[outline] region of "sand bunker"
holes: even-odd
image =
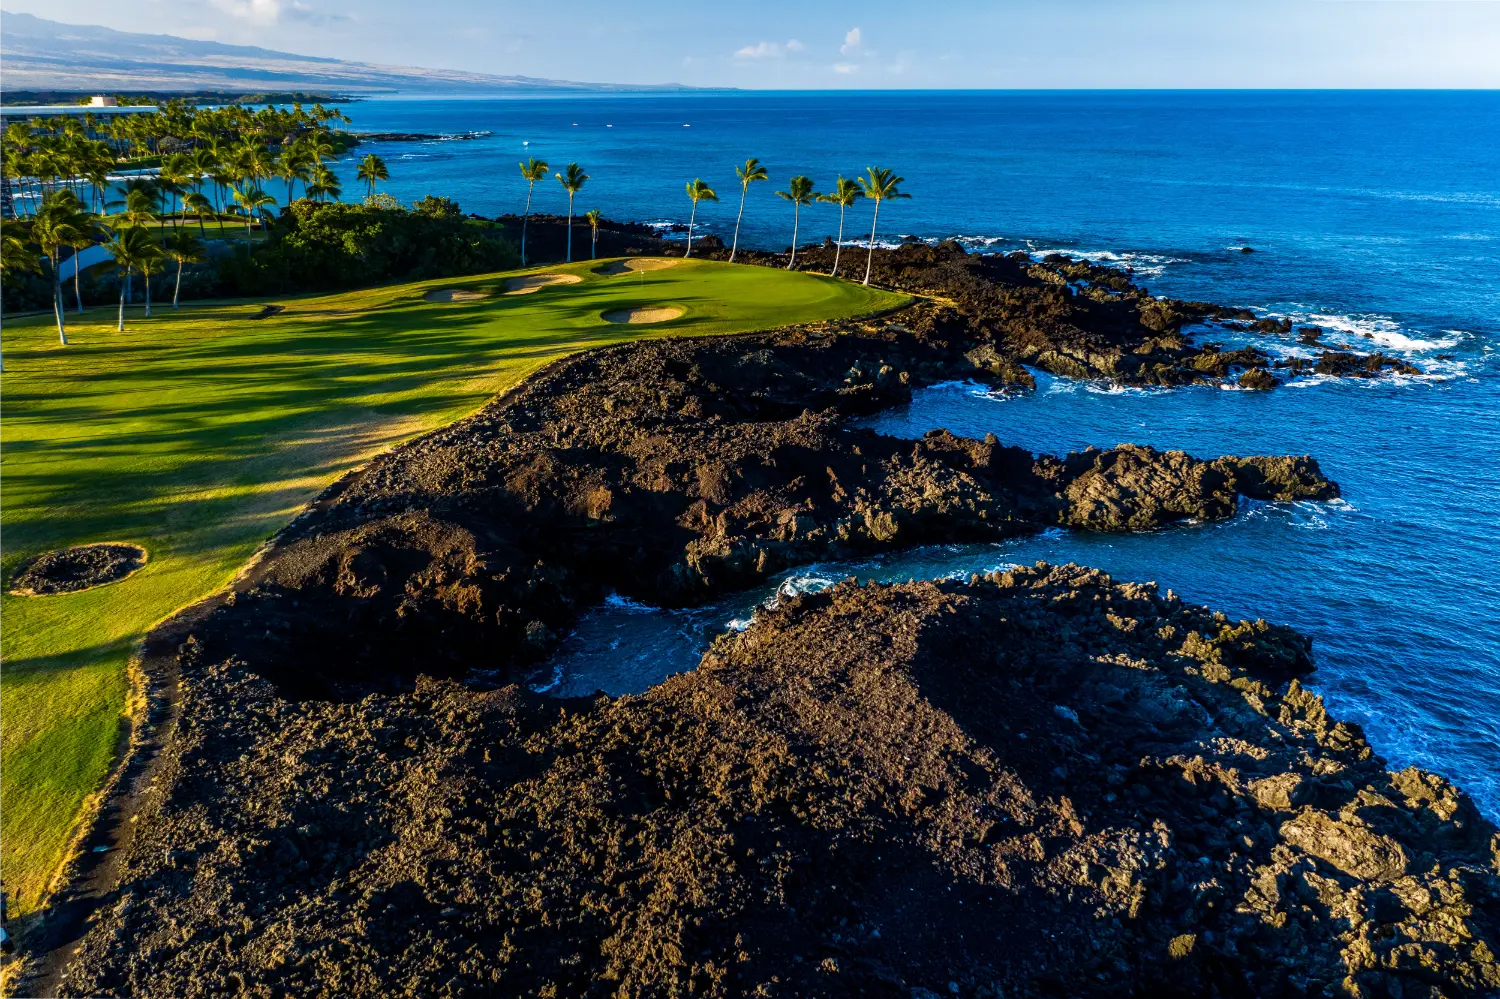
[[[681,260],[670,258],[636,258],[611,262],[596,269],[596,273],[612,276],[621,274],[666,269],[677,265]]]
[[[137,545],[121,543],[100,543],[50,551],[40,556],[13,579],[11,592],[18,595],[37,596],[76,592],[122,579],[139,569],[147,560],[147,552]]]
[[[488,297],[486,293],[467,289],[442,289],[427,292],[424,297],[427,302],[445,303],[462,302],[481,300]]]
[[[531,276],[511,279],[505,283],[506,295],[516,295],[533,293],[545,287],[556,285],[577,283],[582,280],[580,276],[573,274],[541,274]]]
[[[651,308],[622,309],[605,312],[602,317],[607,322],[618,324],[645,324],[662,322],[677,318],[683,314],[683,309],[674,307],[657,307]]]

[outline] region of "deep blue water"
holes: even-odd
[[[725,201],[699,215],[712,231],[727,235],[736,205],[732,165],[754,154],[769,164],[775,182],[753,188],[742,237],[753,246],[785,246],[791,215],[773,193],[792,173],[807,172],[823,187],[872,163],[896,168],[912,197],[883,212],[881,239],[963,237],[974,249],[1060,250],[1132,268],[1153,291],[1284,314],[1331,329],[1331,341],[1401,354],[1429,375],[1373,382],[1317,380],[1265,394],[1202,389],[1121,392],[1044,377],[1036,394],[998,399],[966,385],[923,390],[910,408],[871,421],[880,432],[915,437],[934,426],[1050,452],[1131,441],[1197,453],[1312,453],[1343,487],[1344,500],[1325,504],[1250,504],[1236,521],[1109,538],[1059,532],[1005,544],[921,550],[862,563],[804,567],[776,584],[795,590],[851,575],[890,579],[961,574],[1040,559],[1092,563],[1122,578],[1148,579],[1231,613],[1288,622],[1315,638],[1316,686],[1339,716],[1360,721],[1393,765],[1420,764],[1448,775],[1500,816],[1500,595],[1493,580],[1500,524],[1500,93],[1333,93],[771,94],[367,102],[349,108],[357,129],[493,133],[479,140],[375,146],[391,165],[390,191],[405,200],[440,192],[485,215],[520,209],[525,193],[514,164],[524,155],[582,163],[592,176],[577,205],[627,219],[686,221],[685,181],[702,175]],[[614,601],[582,621],[550,678],[557,693],[637,690],[694,664],[704,644],[776,592],[773,586],[690,612],[662,612]],[[803,216],[803,239],[818,239],[836,223],[832,211]],[[559,187],[539,184],[537,210],[565,208]],[[1301,348],[1265,337],[1255,342],[1281,353]],[[851,229],[869,225],[865,206],[851,212]]]

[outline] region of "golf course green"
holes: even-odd
[[[17,914],[37,907],[64,858],[81,810],[109,771],[124,726],[132,651],[154,623],[224,586],[262,543],[330,481],[398,442],[461,418],[550,360],[581,349],[647,337],[730,333],[873,312],[901,302],[891,294],[811,274],[689,260],[659,270],[637,271],[596,262],[270,301],[154,304],[152,319],[130,307],[124,332],[116,332],[114,307],[68,316],[70,346],[60,346],[51,316],[6,321],[0,443],[3,604],[0,775],[0,871]],[[103,541],[136,543],[149,554],[145,566],[121,581],[65,595],[20,596],[9,593],[11,579],[39,554],[56,548]],[[540,283],[516,294],[518,274],[576,274],[575,283]]]

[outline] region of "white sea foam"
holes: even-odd
[[[1168,255],[1129,251],[1121,252],[1106,250],[1089,251],[1069,248],[1038,248],[1029,239],[1026,243],[1028,253],[1035,259],[1040,260],[1049,255],[1060,254],[1078,260],[1086,260],[1092,263],[1129,269],[1139,276],[1160,277],[1170,265],[1190,263],[1188,259],[1173,257]]]
[[[653,614],[662,612],[660,608],[644,604],[627,597],[611,592],[603,599],[603,605],[614,611],[635,614]]]
[[[1312,312],[1304,314],[1294,313],[1291,317],[1294,323],[1311,324],[1373,342],[1387,349],[1407,353],[1448,350],[1458,346],[1465,338],[1464,334],[1458,333],[1439,339],[1430,339],[1409,335],[1397,321],[1387,316],[1376,314],[1348,315]]]

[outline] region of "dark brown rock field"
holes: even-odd
[[[638,695],[558,701],[525,687],[578,615],[611,591],[662,606],[700,603],[795,564],[929,543],[993,539],[1052,528],[1125,532],[1233,516],[1241,499],[1331,499],[1338,491],[1308,456],[1196,457],[1133,445],[1055,457],[935,431],[919,442],[878,436],[854,419],[906,401],[915,387],[962,377],[1025,390],[1028,364],[1179,385],[1189,371],[1238,378],[1236,364],[1172,331],[1187,306],[1122,294],[1046,304],[979,259],[926,248],[902,251],[922,274],[949,267],[944,295],[886,317],[729,338],[640,342],[559,361],[471,418],[399,448],[337,485],[285,530],[229,599],[182,619],[180,645],[146,664],[172,691],[176,722],[132,811],[118,875],[59,985],[62,995],[192,996],[1142,996],[1484,996],[1500,988],[1500,839],[1467,798],[1434,774],[1388,771],[1356,726],[1338,723],[1300,682],[1315,666],[1309,640],[1273,623],[1239,621],[1079,566],[1040,566],[966,581],[839,587],[760,610],[746,632],[721,636],[698,668]]]

